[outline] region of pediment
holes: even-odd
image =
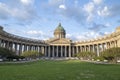
[[[56,38],[58,39],[51,39],[47,41],[47,43],[54,44],[67,44],[71,43],[71,40],[66,38],[60,38],[62,39]]]

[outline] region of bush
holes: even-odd
[[[19,59],[24,59],[26,57],[14,55],[13,56],[9,56],[6,58],[10,61],[14,59],[17,59],[15,60],[19,61]]]
[[[25,58],[23,56],[19,56],[15,54],[16,53],[8,49],[0,47],[0,57],[6,60],[9,60],[10,61],[14,59],[18,59],[17,60]]]
[[[12,51],[8,49],[0,47],[0,54],[1,58],[7,57],[15,55],[15,52]]]
[[[98,60],[102,61],[106,60],[102,57],[96,57],[92,58],[96,61]]]
[[[23,57],[31,59],[32,58],[33,59],[38,58],[44,55],[40,52],[40,53],[36,51],[26,51],[22,53],[21,56],[25,56]]]
[[[87,59],[92,60],[95,56],[96,58],[96,54],[93,52],[81,52],[76,55],[79,59],[83,58],[81,59],[89,60]]]
[[[117,62],[118,59],[120,59],[120,47],[115,47],[117,48],[111,48],[106,50],[102,52],[101,53],[100,57],[102,57],[107,60],[109,61],[116,62]]]

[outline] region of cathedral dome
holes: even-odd
[[[61,26],[61,23],[59,23],[59,24],[55,30],[54,33],[61,33],[61,32],[65,33],[65,29]]]
[[[55,30],[54,33],[55,37],[60,38],[65,38],[66,33],[65,29],[61,26],[61,23],[59,23],[59,24]]]

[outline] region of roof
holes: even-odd
[[[61,23],[59,23],[59,24],[55,30],[54,32],[64,32],[65,34],[65,30],[61,25]]]

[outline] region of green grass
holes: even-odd
[[[42,61],[28,63],[22,64],[0,64],[0,80],[120,80],[120,65],[118,64],[96,64],[84,62],[81,62],[77,60],[61,61],[50,61],[40,60]]]

